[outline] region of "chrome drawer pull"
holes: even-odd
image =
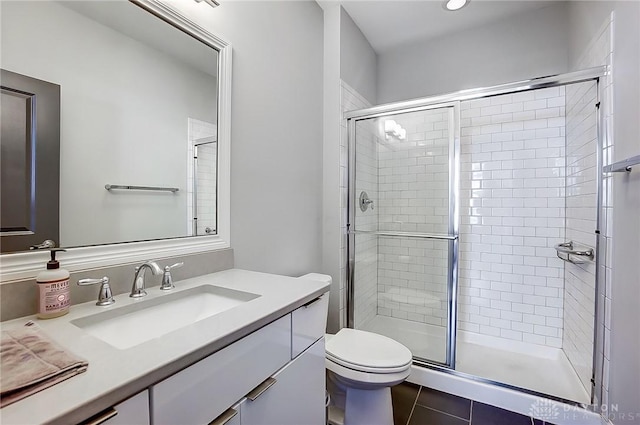
[[[259,397],[269,388],[277,382],[276,378],[270,377],[263,382],[246,395],[246,398],[252,401],[254,401]]]
[[[320,296],[302,305],[301,307],[307,308],[319,301],[321,300],[322,296]]]
[[[82,422],[82,425],[99,425],[116,416],[119,412],[114,408],[110,408],[92,417],[85,422]]]
[[[210,421],[209,425],[224,425],[226,424],[233,418],[238,414],[238,411],[232,408],[230,408],[224,412],[219,416],[211,422]]]

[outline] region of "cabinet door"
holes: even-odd
[[[323,337],[315,343],[308,349],[273,376],[275,383],[268,388],[253,400],[249,400],[249,394],[241,406],[241,425],[325,425],[325,346]]]
[[[328,310],[329,294],[326,293],[292,312],[292,358],[296,357],[319,339],[325,335]]]

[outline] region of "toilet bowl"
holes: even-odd
[[[369,332],[345,328],[334,335],[326,335],[326,349],[327,387],[333,403],[329,420],[336,425],[340,424],[342,416],[344,425],[393,425],[393,413],[390,388],[404,381],[409,376],[412,359],[411,353],[406,347],[390,338]],[[335,412],[336,408],[343,412]]]
[[[325,334],[325,362],[327,373],[327,387],[331,400],[329,411],[329,423],[333,425],[393,425],[393,413],[390,387],[405,381],[409,374],[412,361],[412,355],[409,349],[393,339],[373,333],[354,329],[344,328],[334,335]],[[331,276],[312,273],[300,277],[307,279],[331,283]]]

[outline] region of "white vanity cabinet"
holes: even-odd
[[[208,424],[244,396],[248,391],[257,386],[290,360],[291,340],[291,321],[290,314],[286,315],[202,360],[151,387],[151,409],[153,425],[171,425],[178,424],[193,425]]]
[[[166,379],[150,387],[151,425],[183,424],[188,425],[321,425],[325,424],[325,354],[324,335],[327,307],[325,295],[288,314]]]
[[[324,338],[322,338],[272,376],[273,384],[261,393],[247,396],[240,405],[240,425],[321,425],[325,423],[325,351]]]

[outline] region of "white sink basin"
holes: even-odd
[[[212,316],[259,297],[261,295],[210,285],[203,285],[198,287],[151,299],[138,301],[120,308],[115,308],[105,312],[70,321],[73,324],[97,338],[119,349],[127,349]]]

